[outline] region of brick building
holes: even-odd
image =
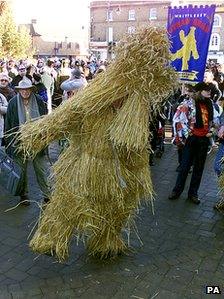
[[[123,34],[135,31],[137,27],[144,26],[148,24],[151,24],[155,26],[166,26],[167,22],[167,10],[169,5],[171,5],[171,1],[152,0],[148,1],[128,0],[130,1],[94,1],[90,3],[90,51],[102,59],[106,59],[109,55],[108,50],[108,43],[111,43],[119,41]]]
[[[27,24],[20,24],[19,27],[26,27],[31,37],[32,41],[32,47],[35,51],[35,56],[38,57],[48,57],[52,56],[63,57],[75,57],[79,55],[80,54],[80,50],[79,45],[78,43],[63,41],[57,42],[59,41],[45,41],[41,36],[41,34],[37,33],[35,27],[36,21],[32,19],[31,23]]]
[[[91,19],[90,30],[90,50],[102,59],[108,58],[108,43],[118,41],[124,33],[133,32],[137,26],[144,26],[148,24],[152,24],[156,26],[166,26],[168,13],[167,10],[169,5],[174,5],[181,6],[190,4],[197,5],[207,5],[216,4],[216,11],[214,19],[213,27],[208,54],[208,58],[218,62],[224,64],[224,0],[215,0],[211,1],[207,0],[191,0],[161,1],[157,0],[145,1],[130,0],[128,1],[93,1],[90,6],[90,15]]]

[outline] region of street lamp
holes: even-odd
[[[110,45],[109,42],[110,44],[109,34],[109,30],[110,26],[109,28],[110,16],[110,1],[108,1],[107,4],[107,59],[110,59],[111,57],[111,52],[113,52],[109,50]]]

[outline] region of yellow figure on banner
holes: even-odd
[[[189,66],[188,63],[192,55],[193,57],[193,58],[197,60],[199,57],[195,35],[195,32],[196,28],[192,26],[189,31],[188,35],[185,36],[184,30],[181,30],[179,33],[180,39],[183,45],[182,48],[181,48],[171,55],[171,60],[173,61],[177,59],[182,59],[182,66],[181,70],[188,70]]]

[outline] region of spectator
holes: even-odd
[[[9,60],[7,67],[9,77],[13,79],[14,77],[18,75],[18,72],[16,68],[15,69],[15,64],[14,60],[10,59],[12,60]]]
[[[214,80],[214,76],[212,72],[210,71],[206,71],[204,74],[204,82],[208,85],[210,85],[211,95],[211,100],[215,103],[221,98],[222,94],[218,87],[218,83]]]
[[[7,100],[4,95],[0,94],[0,147],[2,144],[2,142],[4,130],[4,117],[7,111],[7,108],[8,104]]]
[[[213,121],[213,107],[212,103],[210,99],[211,95],[211,86],[203,82],[196,84],[195,89],[196,93],[194,97],[195,104],[194,111],[192,111],[192,116],[189,127],[191,129],[184,145],[181,166],[176,182],[172,192],[169,197],[170,200],[174,200],[179,198],[184,189],[186,181],[191,165],[193,165],[193,170],[190,185],[188,192],[188,199],[192,202],[196,204],[200,204],[200,200],[198,197],[198,191],[200,184],[208,151],[209,139],[212,135],[210,131]]]
[[[85,78],[82,75],[81,71],[78,69],[74,69],[72,72],[71,78],[63,82],[60,87],[64,92],[64,99],[68,99],[69,98],[76,92],[80,89],[84,88],[87,84],[87,82]]]
[[[45,87],[46,87],[47,91],[47,96],[48,100],[47,105],[48,113],[51,113],[52,111],[52,97],[54,93],[54,79],[52,75],[51,74],[52,71],[51,68],[47,67],[43,70],[43,72],[41,76],[41,80]]]
[[[35,73],[36,69],[37,68],[33,65],[29,65],[26,69],[26,77],[30,79],[31,81],[32,83],[33,81],[33,74]]]
[[[5,141],[7,146],[7,152],[20,166],[22,170],[22,173],[19,185],[20,185],[20,189],[18,194],[15,195],[20,196],[20,202],[25,205],[29,205],[28,191],[27,180],[27,168],[28,160],[24,160],[23,154],[17,150],[17,146],[16,142],[15,137],[11,134],[7,136],[7,132],[14,133],[18,131],[22,124],[29,121],[36,119],[43,115],[47,113],[46,105],[39,96],[33,93],[33,89],[32,82],[28,79],[24,79],[19,82],[19,85],[15,87],[18,93],[15,97],[13,97],[9,103],[8,108],[6,115],[5,125],[6,135]],[[33,165],[38,183],[43,194],[44,200],[46,202],[48,201],[49,193],[49,188],[47,183],[46,174],[47,173],[45,157],[45,150],[36,155],[36,156],[33,160]]]
[[[34,73],[33,76],[34,81],[34,85],[36,89],[36,93],[40,96],[45,103],[47,103],[48,99],[47,90],[45,86],[41,81],[41,75]]]
[[[57,72],[54,68],[55,62],[51,60],[48,60],[46,65],[45,68],[46,73],[52,76],[55,82],[57,79]]]
[[[10,99],[15,96],[16,93],[15,92],[9,85],[12,80],[8,75],[4,73],[0,73],[0,93],[4,95],[4,97],[7,99],[8,103]]]
[[[32,83],[32,78],[28,73],[26,76],[26,66],[24,65],[20,65],[18,68],[18,75],[14,77],[11,83],[11,86],[14,90],[15,86],[18,86],[19,82],[24,79],[24,77],[29,79]]]

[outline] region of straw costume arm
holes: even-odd
[[[125,86],[127,94],[124,98],[122,107],[117,111],[116,116],[111,125],[109,130],[110,138],[117,147],[124,147],[129,151],[140,151],[147,147],[149,134],[149,120],[153,119],[154,115],[157,115],[161,108],[164,101],[173,91],[177,83],[177,76],[174,71],[169,65],[169,60],[170,56],[169,49],[169,41],[165,35],[165,31],[161,31],[159,35],[155,30],[151,30],[150,34],[142,35],[133,35],[131,39],[136,39],[135,44],[129,49],[131,43],[125,43],[121,46],[122,50],[121,52],[124,56],[122,60],[123,70],[117,77],[117,81],[122,82],[122,86]],[[147,64],[142,62],[144,55],[148,56]],[[136,52],[135,61],[132,56],[133,51]],[[141,48],[139,48],[138,44],[141,44]]]
[[[68,135],[71,129],[75,131],[79,125],[81,121],[81,114],[77,110],[73,101],[68,101],[56,109],[49,115],[47,115],[37,120],[26,123],[22,125],[19,131],[18,139],[20,143],[20,150],[27,156],[31,157],[35,157],[37,153],[48,146],[52,141],[57,140],[64,137]]]

